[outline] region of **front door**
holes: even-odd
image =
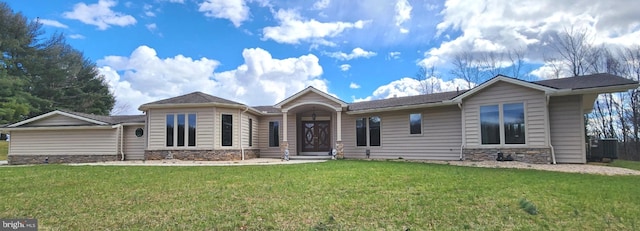
[[[302,152],[320,152],[329,151],[331,147],[330,142],[330,125],[329,121],[302,121]]]

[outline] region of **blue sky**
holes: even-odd
[[[200,91],[251,105],[272,105],[308,86],[313,86],[349,102],[419,94],[421,84],[413,78],[421,65],[437,67],[437,74],[427,81],[438,83],[436,91],[448,91],[467,87],[466,81],[453,77],[451,60],[458,52],[469,51],[479,54],[490,52],[503,53],[516,49],[524,51],[526,64],[525,73],[529,79],[547,78],[550,71],[543,61],[551,36],[569,27],[583,28],[593,34],[594,43],[615,46],[628,46],[640,42],[640,16],[634,10],[635,1],[571,1],[529,0],[505,3],[498,0],[470,1],[393,0],[383,1],[346,1],[326,0],[304,1],[248,0],[155,0],[133,1],[93,0],[77,1],[45,0],[11,0],[7,3],[17,12],[21,12],[29,19],[41,22],[48,33],[60,32],[65,34],[70,44],[97,63],[116,96],[117,102],[115,113],[136,114],[139,104],[196,91]]]

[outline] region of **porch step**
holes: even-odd
[[[290,160],[330,160],[331,158],[332,157],[328,155],[308,156],[299,155],[295,156],[289,156]]]

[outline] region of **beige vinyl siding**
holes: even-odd
[[[526,130],[525,137],[526,143],[522,145],[509,144],[504,146],[519,147],[548,147],[546,140],[546,127],[545,123],[546,103],[546,97],[544,92],[521,86],[505,82],[500,81],[483,89],[477,93],[463,100],[464,115],[465,123],[465,148],[471,148],[494,147],[501,145],[481,145],[480,124],[480,117],[479,112],[481,106],[515,103],[524,103],[525,111],[525,126]],[[500,141],[504,142],[504,137],[502,136]]]
[[[581,96],[564,96],[562,97],[551,97],[550,102],[551,142],[554,148],[557,163],[586,163],[586,156],[584,148],[584,122],[581,106],[582,105]]]
[[[298,155],[299,150],[298,149],[297,140],[298,142],[297,135],[298,125],[299,123],[295,114],[289,113],[288,112],[287,119],[287,127],[288,131],[287,136],[289,146],[288,150],[289,148],[290,155]],[[281,145],[282,143],[282,135],[281,137]]]
[[[57,114],[35,121],[31,122],[21,126],[25,127],[29,126],[33,127],[44,126],[52,126],[85,125],[94,125],[94,124],[86,121],[77,119],[62,115]]]
[[[459,158],[462,135],[460,122],[461,118],[460,109],[456,106],[449,106],[432,108],[359,115],[343,115],[342,126],[343,129],[342,138],[344,146],[344,153],[346,158],[366,158],[365,153],[366,149],[371,149],[371,158],[375,158],[396,159],[400,157],[407,159],[452,160],[458,160]],[[355,122],[357,118],[367,118],[373,116],[381,116],[381,146],[356,146],[356,141]],[[409,115],[413,113],[422,113],[422,134],[409,134]],[[367,136],[369,132],[367,129]]]
[[[276,116],[267,116],[261,117],[258,126],[258,132],[260,135],[258,140],[254,140],[254,142],[260,150],[260,157],[279,158],[281,155],[280,150],[280,146],[276,147],[269,147],[269,122],[278,121],[280,127],[279,128],[280,145],[282,145],[282,135],[283,133],[282,118],[281,114]]]
[[[257,130],[258,120],[254,115],[244,112],[246,113],[242,113],[242,141],[243,147],[248,148],[257,148],[257,142],[256,138],[258,137],[257,134]],[[249,145],[249,119],[253,120],[252,121],[252,131],[253,129],[252,135],[253,143],[251,147]]]
[[[72,130],[63,130],[21,131],[17,130],[11,131],[10,151],[9,155],[116,155],[117,151],[117,129],[76,129]]]
[[[303,95],[298,97],[294,100],[286,104],[282,105],[282,108],[287,108],[294,105],[302,103],[316,103],[320,102],[328,104],[334,107],[340,107],[340,104],[337,103],[323,96],[313,92],[307,92],[307,93]]]
[[[214,108],[208,107],[210,108],[189,108],[167,109],[150,109],[148,112],[148,127],[147,131],[148,137],[148,145],[147,149],[152,150],[175,149],[201,149],[210,150],[214,148],[214,129],[218,126],[214,124]],[[166,114],[185,114],[196,113],[196,147],[191,147],[187,146],[183,147],[166,147]]]
[[[135,133],[136,129],[145,127],[141,125],[139,126],[124,126],[123,135],[124,144],[123,145],[123,150],[126,160],[144,160],[145,141],[147,132],[145,129],[143,132],[144,135],[141,137],[137,137]]]

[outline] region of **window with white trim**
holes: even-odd
[[[196,146],[196,114],[166,114],[166,147],[185,147],[185,140],[187,146]]]
[[[367,128],[368,130],[368,146],[381,146],[381,118],[378,116],[372,116],[374,117],[356,119],[356,146],[367,146]]]
[[[422,114],[420,113],[409,114],[409,126],[410,134],[422,134]]]

